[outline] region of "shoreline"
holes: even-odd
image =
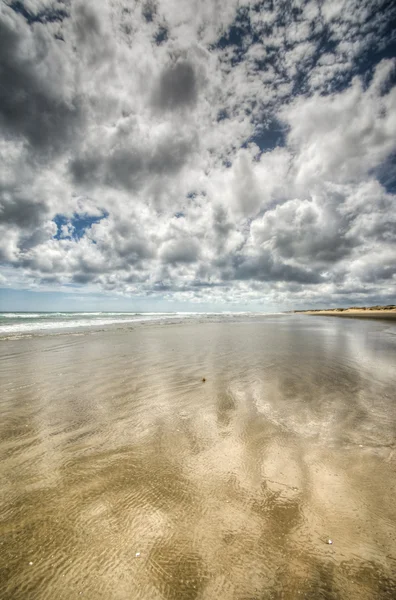
[[[343,309],[339,308],[335,309],[325,309],[297,310],[292,312],[295,314],[305,314],[313,316],[328,316],[333,317],[356,318],[384,319],[387,320],[396,320],[396,307],[392,308],[384,307],[385,308],[377,307],[370,308],[349,308]]]

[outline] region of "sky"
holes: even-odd
[[[275,311],[309,307],[387,304],[396,302],[396,4],[389,0],[251,0],[63,0],[0,0],[0,310],[9,310],[192,310],[248,310]]]

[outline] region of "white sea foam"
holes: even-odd
[[[87,328],[98,327],[117,324],[124,324],[136,322],[178,320],[189,317],[187,314],[163,313],[142,314],[134,313],[129,314],[121,313],[79,313],[59,314],[48,313],[45,315],[28,315],[7,314],[8,322],[0,324],[0,335],[13,333],[18,334],[46,330],[69,329],[85,327]],[[23,322],[23,320],[28,318],[33,319],[29,322]]]
[[[65,330],[77,328],[96,328],[110,325],[149,322],[165,322],[195,319],[205,320],[214,318],[221,320],[257,316],[272,316],[280,313],[270,313],[224,312],[217,313],[207,312],[149,312],[145,313],[133,312],[129,313],[121,312],[76,312],[10,313],[4,312],[0,314],[0,335],[3,339],[7,335],[23,336],[29,333],[44,331]]]
[[[0,313],[0,319],[26,319],[39,318],[49,313]]]

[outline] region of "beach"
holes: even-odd
[[[34,317],[30,326],[17,316],[0,337],[0,564],[1,596],[3,600],[84,598],[102,600],[257,600],[262,598],[297,599],[383,600],[396,598],[396,326],[392,321],[309,318],[305,315],[168,315],[128,317],[98,315],[95,323],[83,324],[75,317],[63,317],[72,324],[66,327],[50,317]],[[58,325],[32,327],[41,318]]]
[[[388,320],[396,320],[396,308],[376,307],[369,307],[367,308],[344,308],[322,309],[295,311],[295,313],[320,316],[332,316],[348,318],[364,318]]]

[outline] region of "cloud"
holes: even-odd
[[[272,254],[267,250],[263,250],[256,256],[248,256],[236,261],[235,270],[231,275],[232,278],[238,280],[254,280],[268,282],[278,281],[297,282],[303,284],[318,283],[320,279],[319,275],[309,269],[296,265],[276,260]]]
[[[349,235],[350,222],[348,218],[342,218],[337,209],[337,204],[343,199],[332,196],[325,198],[321,197],[303,201],[297,200],[291,200],[267,212],[261,219],[257,219],[252,225],[253,245],[271,247],[272,252],[286,260],[296,258],[302,264],[316,264],[320,265],[333,264],[342,258],[346,257],[357,242]]]
[[[395,174],[392,164],[396,151],[396,89],[391,24],[396,9],[384,1],[303,1],[296,4],[219,0],[185,3],[168,0],[140,3],[33,0],[18,3],[2,2],[0,10],[0,199],[0,261],[9,285],[75,289],[131,295],[157,296],[208,304],[249,304],[288,307],[299,304],[389,298],[395,283]]]
[[[14,225],[21,229],[34,228],[40,224],[48,209],[45,204],[17,194],[14,195],[6,189],[1,191],[0,202],[0,224],[10,225]]]
[[[108,144],[102,139],[102,147],[99,154],[97,148],[90,148],[91,154],[84,153],[71,160],[69,165],[71,174],[75,184],[84,186],[89,189],[95,186],[107,186],[111,188],[123,188],[127,190],[137,190],[147,182],[148,177],[166,177],[174,174],[181,170],[188,158],[191,151],[192,139],[178,137],[175,131],[173,135],[163,135],[161,139],[142,141],[136,145],[131,136],[125,139],[123,135],[113,137]]]
[[[164,262],[173,264],[182,263],[193,263],[197,261],[199,254],[199,245],[196,240],[189,238],[177,239],[166,242],[161,252],[161,257]]]
[[[181,107],[189,107],[196,103],[198,94],[196,76],[193,65],[187,61],[183,60],[178,60],[177,62],[166,67],[161,74],[159,82],[153,98],[153,105],[162,110],[176,110]]]
[[[359,78],[355,78],[347,89],[337,94],[326,96],[315,94],[309,98],[298,98],[280,112],[289,127],[288,144],[298,155],[295,165],[296,169],[296,179],[304,185],[311,184],[316,180],[338,182],[343,182],[360,179],[383,162],[396,148],[394,132],[396,127],[396,91],[393,86],[387,93],[382,91],[395,65],[396,61],[384,60],[378,64],[371,83],[366,90]]]
[[[46,25],[40,23],[30,26],[17,14],[3,6],[0,21],[0,69],[2,84],[0,88],[0,127],[4,134],[25,140],[36,150],[48,151],[59,150],[60,146],[71,141],[76,134],[82,115],[82,108],[80,100],[75,92],[71,72],[73,61],[71,54],[64,55],[61,41],[54,38]]]

